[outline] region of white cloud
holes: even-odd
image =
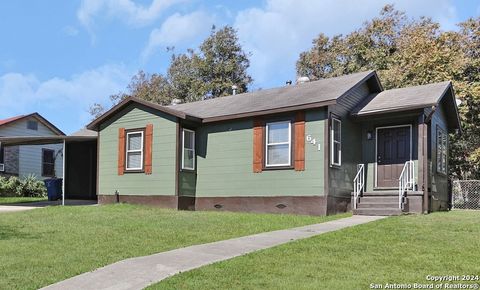
[[[94,22],[94,18],[103,13],[105,15],[114,18],[118,18],[131,25],[140,26],[149,24],[157,19],[163,11],[175,4],[185,0],[153,0],[150,5],[146,6],[138,4],[131,0],[82,0],[80,7],[77,12],[77,17],[82,25],[84,25],[87,29],[91,30]]]
[[[150,34],[148,42],[142,53],[142,58],[144,61],[156,50],[161,47],[182,45],[183,44],[190,44],[204,38],[214,23],[214,17],[202,11],[196,11],[189,14],[182,15],[178,13],[176,13],[167,18],[158,29],[154,29]]]
[[[322,32],[328,35],[348,33],[361,26],[363,22],[377,15],[384,5],[393,2],[389,0],[359,1],[353,0],[325,0],[321,1],[297,0],[267,0],[264,7],[247,9],[239,12],[235,18],[234,27],[238,29],[239,37],[245,50],[252,53],[250,71],[257,84],[261,84],[273,80],[279,85],[283,84],[285,80],[294,78],[295,64],[300,52],[310,47],[312,39]],[[423,1],[409,0],[395,2],[396,9],[405,10],[409,16],[416,17],[424,15],[429,16],[441,23],[443,27],[450,29],[457,20],[454,5],[448,0],[427,0]]]
[[[124,89],[130,78],[131,74],[123,65],[106,65],[74,75],[67,79],[57,77],[42,81],[32,74],[8,73],[0,76],[0,98],[2,105],[0,109],[0,119],[19,114],[25,114],[37,111],[62,128],[66,128],[70,131],[80,128],[88,122],[90,117],[87,111],[90,105],[96,102],[108,104],[108,96]]]

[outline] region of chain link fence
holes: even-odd
[[[457,209],[471,209],[480,210],[480,180],[457,180],[452,182],[452,208]]]

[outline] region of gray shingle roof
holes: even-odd
[[[353,115],[358,115],[358,116],[389,112],[429,107],[437,104],[452,84],[448,81],[444,82],[430,84],[410,87],[387,90],[381,92],[377,94],[373,94],[362,103],[357,109],[352,112]]]
[[[330,101],[334,101],[343,95],[358,84],[374,75],[375,71],[366,71],[337,77],[313,81],[306,83],[283,87],[263,90],[218,98],[195,102],[168,106],[168,108],[186,113],[190,115],[206,119],[227,116],[285,108],[325,102]]]
[[[92,130],[86,129],[88,128],[83,128],[71,134],[70,136],[77,136],[94,137],[98,136],[98,132]]]

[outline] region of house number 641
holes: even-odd
[[[317,150],[319,151],[321,150],[321,146],[319,142],[318,145],[316,139],[312,137],[313,136],[309,134],[307,135],[306,136],[306,141],[313,145],[317,145]]]

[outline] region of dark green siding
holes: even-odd
[[[418,183],[418,122],[413,120],[413,118],[406,118],[401,116],[401,114],[393,114],[387,119],[373,119],[362,123],[362,137],[361,135],[363,163],[365,164],[366,176],[366,190],[371,191],[375,189],[376,169],[376,128],[381,127],[404,125],[412,125],[412,159],[415,164],[415,178]],[[371,132],[374,137],[370,140],[367,139],[367,132]]]
[[[306,112],[306,135],[311,134],[320,144],[320,151],[318,145],[306,143],[305,150],[305,171],[283,170],[266,170],[260,173],[253,173],[252,167],[253,157],[253,119],[245,119],[204,125],[201,129],[197,129],[197,166],[196,197],[263,196],[324,196],[324,163],[323,152],[326,144],[323,139],[326,114],[324,109]]]
[[[117,114],[107,122],[101,125],[99,135],[99,190],[98,194],[107,195],[114,194],[117,189],[121,195],[175,195],[176,145],[176,120],[175,118],[139,105],[130,105]],[[128,129],[143,128],[149,123],[153,124],[152,169],[152,174],[148,175],[141,173],[126,173],[123,175],[117,175],[118,153],[118,129],[123,128]]]
[[[349,198],[353,188],[353,180],[357,172],[357,164],[361,163],[362,157],[361,128],[360,124],[352,121],[350,117],[351,112],[363,99],[369,95],[370,91],[369,86],[365,83],[351,91],[339,100],[338,104],[329,107],[332,116],[341,120],[342,160],[341,166],[331,166],[329,160],[327,160],[327,166],[330,166],[329,171],[329,190],[328,195],[331,197]],[[329,133],[329,139],[331,138]]]
[[[437,171],[437,127],[441,128],[448,133],[445,109],[440,105],[435,112],[432,118],[431,122],[431,126],[429,139],[431,148],[431,157],[429,160],[429,169],[430,175],[429,182],[429,186],[431,193],[431,210],[438,210],[447,208],[448,198],[448,176],[444,174]],[[448,171],[448,161],[447,163],[447,173]],[[449,149],[449,143],[446,148]]]
[[[196,187],[196,181],[197,177],[195,172],[181,171],[180,170],[179,177],[179,196],[184,196],[195,197]]]

